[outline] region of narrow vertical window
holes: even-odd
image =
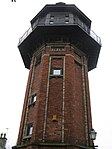
[[[36,61],[35,66],[40,64],[41,60],[41,54],[36,57]]]
[[[37,95],[35,94],[31,96],[29,100],[29,106],[35,103],[36,101]]]
[[[37,98],[36,94],[34,95],[33,95],[31,99],[31,103],[37,102],[36,101],[36,96]]]
[[[51,16],[50,18],[50,22],[48,23],[53,24],[54,24],[54,16]]]
[[[31,136],[33,131],[33,125],[31,124],[29,124],[27,128],[27,136]]]
[[[65,23],[68,24],[69,22],[69,15],[66,15],[65,18]]]

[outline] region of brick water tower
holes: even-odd
[[[14,148],[23,149],[66,149],[70,148],[75,149],[85,148],[86,149],[93,149],[93,141],[91,140],[89,135],[92,129],[92,120],[91,115],[90,100],[88,78],[88,72],[96,67],[101,46],[101,42],[99,37],[95,33],[91,31],[91,20],[73,4],[57,3],[53,5],[46,5],[31,21],[31,26],[27,32],[20,38],[18,47],[22,57],[25,67],[29,70],[29,74],[25,97],[19,132],[17,144]]]

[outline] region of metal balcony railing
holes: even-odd
[[[94,31],[90,30],[90,36],[101,45],[101,38],[100,37],[96,35]]]
[[[101,45],[101,38],[95,34],[95,32],[89,29],[88,28],[85,23],[84,23],[78,18],[77,17],[74,23],[73,21],[73,26],[75,24],[79,26],[87,33],[97,42]],[[18,46],[19,45],[20,45],[28,36],[34,29],[33,27],[33,30],[31,26],[23,35],[19,40]],[[38,25],[38,22],[35,26],[35,29]],[[71,22],[70,25],[72,25]],[[69,23],[68,24],[69,26]],[[54,23],[54,25],[55,25],[55,24]]]
[[[79,25],[82,29],[86,31],[86,33],[87,33],[96,41],[101,45],[101,38],[98,36],[97,36],[95,32],[89,29],[88,28],[85,23],[84,23],[78,18],[76,18],[75,24]]]
[[[18,46],[19,45],[28,37],[28,36],[33,30],[32,31],[32,27],[30,27],[23,35],[19,40]]]

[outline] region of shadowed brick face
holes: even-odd
[[[30,149],[34,149],[45,148],[43,149],[51,148],[55,149],[55,146],[58,142],[58,148],[67,148],[60,145],[61,144],[75,144],[86,145],[90,144],[89,136],[88,135],[91,128],[91,116],[89,98],[89,92],[87,74],[88,73],[87,62],[85,55],[80,55],[75,52],[75,47],[70,46],[70,44],[62,44],[64,47],[63,51],[53,51],[49,44],[45,47],[40,47],[40,49],[37,49],[32,58],[26,92],[23,109],[17,145],[16,148]],[[40,63],[36,63],[38,58],[38,51],[41,51],[41,58],[39,62]],[[33,128],[30,135],[27,134],[31,125]],[[59,70],[60,73],[53,74],[53,70]],[[34,95],[36,96],[36,101],[31,100]],[[45,146],[46,144],[50,144],[49,147]],[[78,147],[71,147],[75,149],[78,149]]]

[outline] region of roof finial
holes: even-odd
[[[58,2],[57,4],[56,2],[56,5],[60,5],[61,6],[66,4],[62,2]]]

